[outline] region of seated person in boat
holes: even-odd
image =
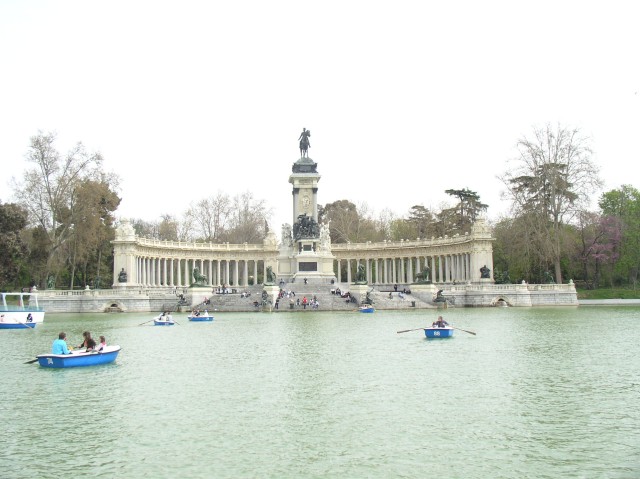
[[[432,327],[443,328],[447,326],[448,326],[449,323],[445,321],[442,317],[443,316],[439,316],[437,320],[432,325]]]
[[[98,338],[100,339],[100,343],[97,346],[96,350],[98,351],[102,351],[107,345],[105,336],[102,335]]]
[[[66,340],[66,333],[60,331],[58,338],[53,342],[52,347],[52,354],[71,354],[68,348]]]
[[[88,331],[84,331],[83,334],[84,339],[82,344],[77,347],[80,348],[85,348],[86,351],[90,351],[95,349],[96,345],[96,344],[95,340],[91,337],[91,333]]]

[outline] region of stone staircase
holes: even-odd
[[[262,285],[250,286],[246,288],[236,288],[234,293],[222,294],[212,294],[209,298],[211,302],[209,305],[199,305],[200,309],[206,309],[210,312],[243,312],[260,311],[287,312],[314,311],[309,304],[305,309],[302,305],[302,301],[305,296],[309,301],[315,296],[319,304],[318,311],[352,311],[358,309],[361,298],[356,298],[358,302],[347,302],[347,299],[333,293],[338,288],[343,294],[349,291],[348,285],[339,283],[331,284],[323,283],[315,283],[310,281],[306,284],[300,282],[280,284],[281,289],[295,293],[288,298],[286,294],[279,302],[277,309],[273,303],[262,307]],[[417,294],[404,294],[404,298],[389,285],[371,285],[367,289],[376,309],[381,310],[426,309],[436,308],[430,295],[424,298]],[[184,312],[190,311],[195,305],[190,304],[179,308]],[[242,292],[250,294],[244,297]],[[301,305],[296,305],[299,298]],[[258,308],[253,304],[258,301]],[[400,292],[405,287],[399,287]]]

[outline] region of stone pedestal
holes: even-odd
[[[358,298],[358,304],[362,304],[366,297],[366,293],[372,288],[367,284],[357,284],[353,283],[349,285],[349,291],[353,297]]]
[[[271,306],[275,305],[276,300],[278,296],[280,288],[278,285],[269,284],[265,284],[263,287],[263,291],[265,291],[271,301]]]
[[[212,288],[207,286],[194,286],[188,288],[186,296],[187,301],[192,305],[196,305],[201,303],[207,298],[211,299],[212,293]]]

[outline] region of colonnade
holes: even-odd
[[[126,222],[116,230],[116,238],[111,242],[114,246],[114,286],[129,287],[135,286],[154,287],[187,287],[195,282],[193,275],[195,268],[207,279],[203,282],[208,286],[228,286],[243,287],[261,282],[269,268],[282,280],[288,281],[298,275],[296,259],[301,253],[305,258],[316,253],[333,263],[333,271],[322,271],[325,279],[334,276],[340,282],[349,284],[355,281],[358,268],[363,265],[368,284],[409,284],[416,281],[417,275],[429,268],[427,280],[433,283],[478,282],[491,279],[481,276],[481,267],[486,266],[488,270],[493,269],[492,244],[493,239],[484,220],[477,220],[470,233],[440,238],[358,243],[325,244],[321,252],[298,252],[285,241],[280,246],[272,232],[260,244],[237,244],[189,243],[170,241],[160,241],[136,236],[131,226]]]
[[[364,265],[367,283],[413,283],[416,279],[416,275],[423,272],[425,267],[429,268],[428,280],[434,283],[466,282],[472,280],[471,263],[471,257],[469,252],[464,253],[431,255],[424,255],[372,258],[336,258],[334,269],[339,280],[351,283],[355,279],[354,275],[360,265]]]
[[[265,261],[258,259],[232,259],[228,260],[196,258],[189,258],[185,259],[169,257],[137,256],[135,260],[135,266],[134,277],[130,278],[128,282],[147,287],[163,286],[176,287],[188,287],[194,282],[193,274],[196,267],[200,274],[206,277],[205,286],[228,286],[245,287],[249,285],[249,279],[253,277],[253,283],[257,282],[258,272],[262,273],[263,278],[266,274]]]

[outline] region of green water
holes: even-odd
[[[397,335],[396,331],[424,326],[438,313],[379,311],[373,314],[316,312],[292,313],[219,313],[213,323],[194,323],[175,315],[180,324],[172,327],[141,326],[152,314],[48,315],[37,329],[0,331],[2,381],[0,385],[0,478],[49,478],[82,475],[103,478],[640,478],[640,307],[448,309],[443,316],[455,326],[476,332],[475,336],[458,330],[452,339],[426,340],[421,330]],[[72,344],[79,344],[84,329],[123,347],[115,364],[87,368],[52,370],[23,362],[47,351],[60,330],[66,331]]]

